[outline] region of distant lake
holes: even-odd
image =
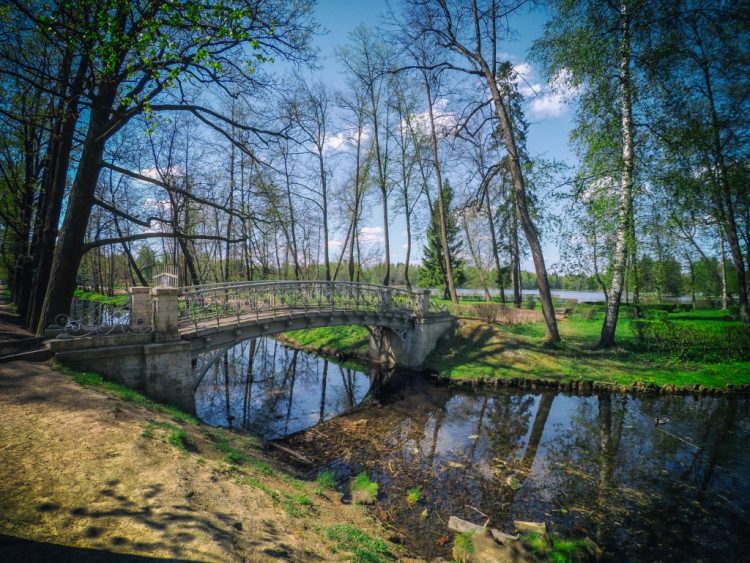
[[[605,302],[605,297],[602,291],[598,291],[551,290],[553,297],[564,299],[575,299],[579,302]],[[688,303],[692,300],[690,295],[684,295],[680,296],[662,296],[661,300],[664,302],[673,302]],[[484,296],[484,290],[471,288],[458,288],[457,292],[459,296],[469,296],[471,295]],[[524,289],[521,293],[525,296],[532,295],[538,298],[539,292],[535,289]],[[494,287],[489,290],[493,296],[499,295],[500,291]],[[505,290],[507,300],[512,300],[512,290]],[[632,294],[628,297],[632,300]],[[433,290],[434,293],[439,290]]]

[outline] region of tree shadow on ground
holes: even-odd
[[[156,561],[160,559],[139,555],[117,553],[102,549],[92,549],[66,546],[23,539],[0,534],[0,560],[10,563],[15,562],[33,563],[38,562],[75,563],[142,563]],[[188,561],[184,559],[171,559],[176,562]]]

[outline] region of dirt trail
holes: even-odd
[[[237,468],[226,464],[207,437],[221,431],[189,423],[179,423],[162,414],[78,384],[45,364],[17,362],[0,365],[0,534],[42,542],[121,553],[204,561],[285,560],[308,561],[336,559],[325,533],[326,525],[349,522],[374,536],[385,534],[369,517],[357,508],[341,504],[334,492],[323,497],[312,492],[315,484],[298,482],[277,469],[254,473],[252,467]],[[42,554],[50,545],[18,543],[0,536],[0,561]],[[196,452],[180,452],[165,436],[167,425],[184,429]],[[301,506],[302,517],[279,501],[303,494],[312,501],[312,506]],[[61,551],[52,558],[41,556],[43,560],[81,560],[81,553],[95,554],[100,552]]]

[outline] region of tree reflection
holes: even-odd
[[[320,422],[327,417],[336,415],[358,404],[369,390],[368,375],[347,368],[339,367],[340,379],[331,381],[329,362],[322,358],[285,347],[275,340],[263,338],[241,342],[225,351],[210,369],[196,392],[196,404],[199,418],[212,424],[249,430],[269,438],[274,438],[298,431]]]

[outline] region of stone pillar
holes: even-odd
[[[151,326],[152,320],[152,307],[149,287],[131,287],[129,290],[130,296],[131,318],[131,325]]]
[[[425,317],[429,314],[430,302],[430,295],[431,293],[429,289],[421,290],[421,317]]]
[[[152,300],[152,323],[154,334],[154,342],[163,342],[177,340],[179,339],[178,326],[178,317],[179,313],[178,304],[178,299],[179,289],[168,287],[157,287],[151,288],[150,293]]]

